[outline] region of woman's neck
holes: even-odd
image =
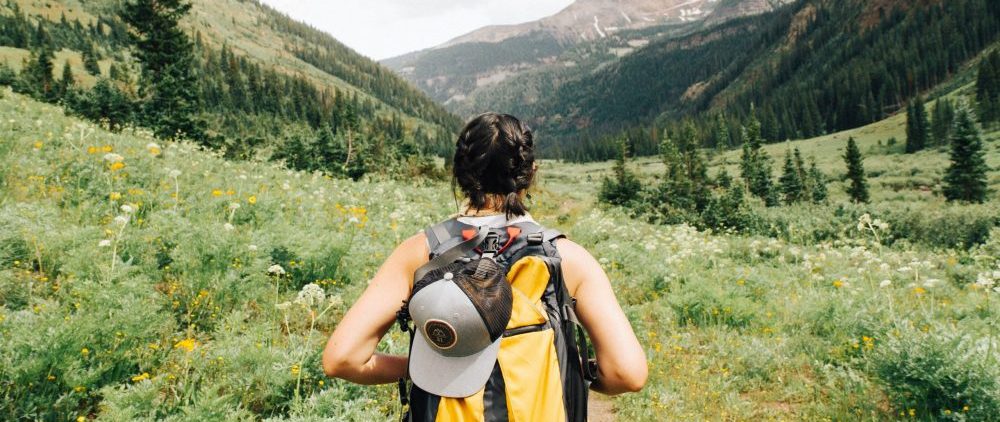
[[[468,216],[472,217],[502,215],[506,212],[496,209],[492,208],[474,209],[470,207],[464,207],[464,211],[460,212],[460,216]]]

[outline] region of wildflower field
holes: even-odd
[[[324,377],[318,362],[326,337],[396,242],[455,211],[448,184],[430,181],[351,181],[286,170],[269,163],[228,161],[188,143],[164,143],[136,130],[113,134],[64,115],[60,109],[5,92],[0,99],[0,420],[224,420],[273,419],[392,420],[400,414],[394,386],[362,387]],[[613,412],[621,420],[998,420],[1000,406],[1000,229],[959,224],[996,218],[997,203],[939,210],[943,203],[914,194],[894,194],[874,183],[875,197],[891,201],[881,207],[800,205],[779,210],[796,229],[771,237],[753,237],[637,222],[616,209],[594,206],[593,193],[607,167],[544,163],[532,213],[542,222],[560,228],[591,251],[605,267],[649,357],[651,378],[644,391],[614,399]],[[942,245],[934,235],[920,236],[935,226],[958,233],[987,233],[965,245]],[[393,329],[380,347],[401,352],[407,339]],[[905,219],[888,211],[913,204]],[[912,222],[923,214],[931,223]]]

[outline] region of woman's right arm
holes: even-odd
[[[380,384],[393,382],[406,376],[407,366],[407,357],[375,353],[379,341],[395,321],[395,315],[409,295],[413,272],[427,260],[426,238],[423,233],[418,233],[401,243],[381,266],[361,296],[352,306],[336,327],[329,339],[322,358],[323,369],[327,376],[340,378],[360,384]]]
[[[648,374],[648,367],[645,354],[636,337],[630,323],[624,314],[616,298],[607,275],[591,254],[582,247],[567,239],[560,239],[555,243],[562,259],[562,271],[569,293],[577,299],[576,313],[594,345],[598,364],[598,379],[592,384],[591,389],[609,395],[639,391],[645,384]]]

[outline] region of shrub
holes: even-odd
[[[912,408],[917,416],[925,420],[1000,420],[1000,373],[995,363],[997,357],[984,354],[985,345],[968,334],[957,333],[950,326],[937,326],[926,332],[911,328],[901,329],[898,335],[889,336],[885,343],[876,348],[871,358],[872,369],[881,381],[894,408],[908,415]]]

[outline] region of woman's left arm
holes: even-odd
[[[359,384],[381,384],[394,382],[407,375],[407,357],[375,353],[379,341],[395,321],[396,313],[410,292],[413,272],[427,260],[428,253],[424,233],[419,233],[403,241],[384,262],[364,292],[342,319],[329,339],[323,354],[322,363],[326,376],[341,378]]]

